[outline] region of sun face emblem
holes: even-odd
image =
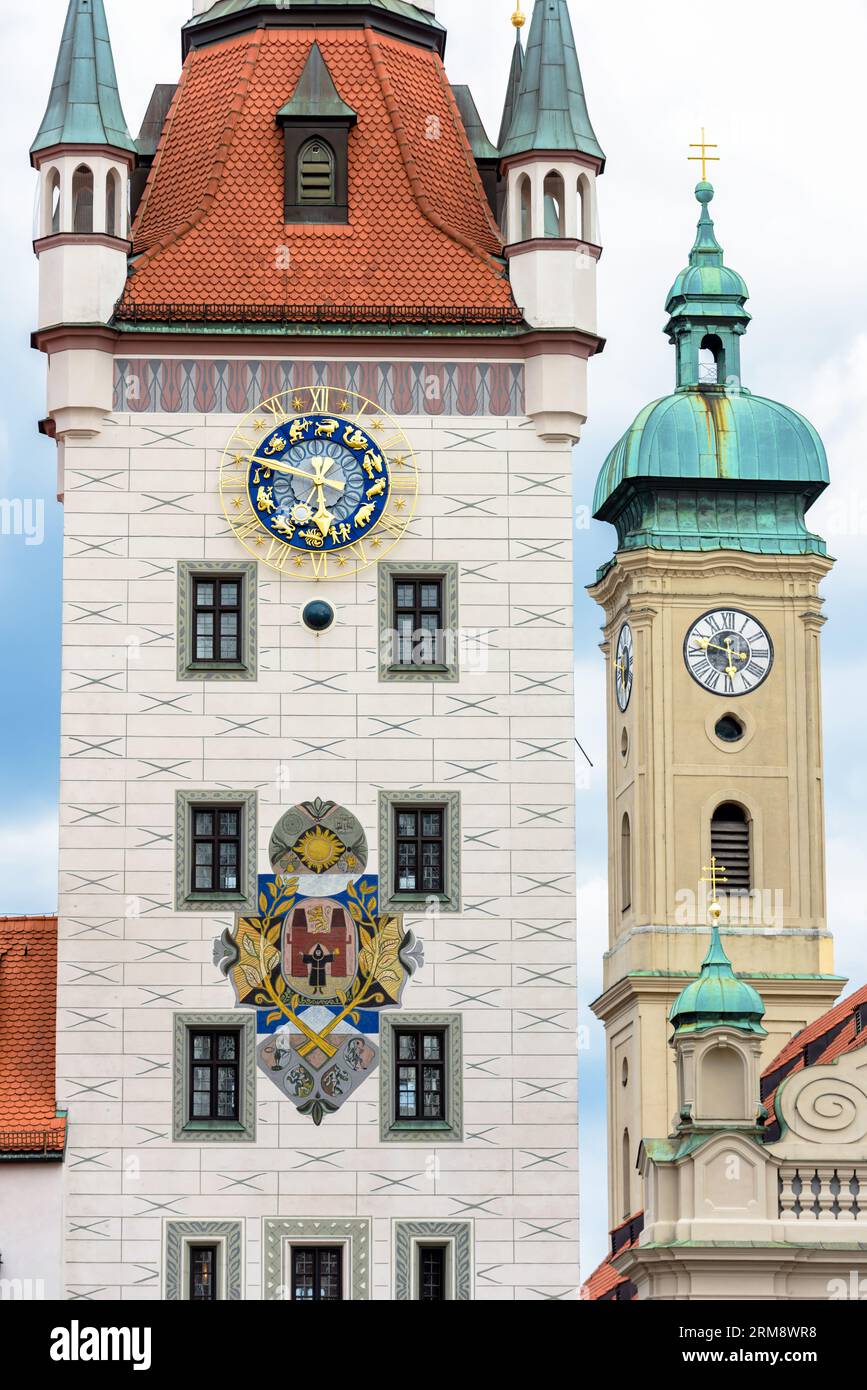
[[[344,847],[335,835],[329,830],[322,827],[317,827],[307,831],[293,847],[300,860],[311,872],[318,873],[326,871],[334,866],[340,859],[344,851]]]

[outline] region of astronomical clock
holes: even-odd
[[[412,447],[397,423],[368,398],[328,387],[306,387],[265,401],[239,423],[225,450],[219,472],[223,510],[236,537],[251,554],[280,573],[307,580],[351,577],[384,557],[402,537],[414,515],[418,492],[418,470]]]

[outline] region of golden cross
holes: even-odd
[[[718,863],[716,856],[712,856],[710,867],[704,866],[703,873],[710,876],[701,878],[700,882],[710,884],[714,902],[716,902],[718,895],[718,885],[728,882],[726,867]]]
[[[705,128],[703,126],[701,142],[691,143],[690,148],[700,149],[701,153],[695,156],[688,156],[689,162],[702,162],[702,180],[707,181],[707,164],[710,162],[720,162],[720,157],[706,154],[708,150],[720,148],[717,144],[708,142],[706,140]]]

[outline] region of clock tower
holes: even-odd
[[[707,883],[716,866],[724,873],[722,934],[736,971],[759,988],[767,1007],[765,1057],[770,1060],[793,1034],[825,1011],[840,991],[826,919],[820,685],[821,583],[831,568],[824,541],[808,529],[805,514],[829,483],[825,450],[814,428],[792,409],[753,394],[741,381],[741,342],[750,322],[745,281],[726,265],[709,210],[715,190],[704,179],[695,190],[702,214],[688,266],[677,278],[667,300],[667,334],[676,354],[675,392],[643,409],[606,460],[597,485],[594,514],[617,528],[617,551],[589,591],[604,610],[604,650],[608,669],[609,935],[602,997],[593,1005],[607,1035],[611,1223],[615,1226],[643,1205],[635,1162],[642,1136],[668,1133],[678,1094],[668,1041],[668,1011],[687,980],[696,978],[708,946]]]
[[[70,1117],[61,1287],[66,1297],[296,1301],[514,1301],[578,1298],[578,1164],[572,465],[588,406],[589,360],[596,354],[597,182],[605,163],[590,118],[566,0],[537,0],[525,19],[520,7],[497,147],[488,139],[470,89],[450,83],[435,0],[198,0],[184,27],[178,84],[156,86],[136,140],[125,125],[102,0],[70,0],[55,77],[32,157],[39,176],[40,311],[34,341],[48,361],[45,431],[57,443],[64,516],[57,1098]]]

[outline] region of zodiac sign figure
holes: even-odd
[[[321,421],[317,427],[315,433],[317,438],[325,437],[331,440],[340,428],[340,422],[336,420],[327,419]]]
[[[375,498],[384,494],[386,489],[385,479],[383,477],[369,489],[368,488],[366,495],[367,499]]]
[[[355,524],[358,529],[362,529],[368,525],[374,512],[376,506],[372,503],[367,503],[359,509],[354,519]]]
[[[276,506],[273,497],[273,491],[272,487],[260,487],[257,496],[257,511],[265,513],[269,515],[275,510]]]
[[[369,450],[365,455],[363,462],[363,466],[368,478],[372,481],[374,477],[374,473],[381,474],[383,470],[384,461],[382,456]]]
[[[294,421],[290,427],[289,434],[291,444],[294,445],[303,441],[310,429],[310,421],[305,419],[300,419]]]

